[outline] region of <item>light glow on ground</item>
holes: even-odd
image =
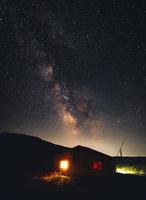
[[[37,177],[34,177],[34,179],[39,180],[43,182],[45,182],[49,183],[49,182],[54,184],[57,185],[61,186],[67,184],[71,184],[73,183],[73,179],[69,176],[64,175],[60,172],[53,172],[51,173],[50,173],[43,175],[39,177],[35,176]]]
[[[142,175],[140,176],[146,175],[145,171],[143,169],[135,168],[137,167],[124,166],[120,166],[122,167],[117,167],[116,169],[116,173],[126,174],[137,175]]]

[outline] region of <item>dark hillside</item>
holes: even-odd
[[[35,174],[43,173],[47,171],[52,169],[53,162],[52,161],[55,155],[59,153],[60,152],[64,152],[70,149],[68,149],[68,148],[44,141],[40,139],[35,137],[18,134],[5,133],[1,133],[0,136],[0,174],[3,179],[9,179],[9,181],[12,179],[16,180],[17,179],[26,178],[26,177],[31,175],[32,176]]]
[[[112,176],[98,177],[78,177],[71,179],[71,184],[67,185],[60,186],[47,182],[31,179],[33,176],[48,172],[52,170],[53,166],[53,162],[52,161],[56,155],[68,152],[74,152],[81,155],[78,157],[86,157],[86,150],[88,155],[94,153],[101,157],[105,156],[106,159],[111,159],[111,157],[109,156],[85,147],[79,146],[73,148],[69,148],[47,142],[35,137],[18,134],[2,133],[0,136],[0,199],[45,199],[51,197],[51,199],[71,199],[88,199],[92,197],[96,198],[105,199],[134,199],[134,198],[143,200],[146,196],[145,187],[146,183],[146,179],[145,177],[116,174]],[[139,160],[137,157],[136,159],[137,163]]]

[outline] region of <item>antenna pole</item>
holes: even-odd
[[[118,152],[117,157],[120,155],[122,158],[122,148],[125,142],[125,138],[126,139],[125,137],[122,142]]]

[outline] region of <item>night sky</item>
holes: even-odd
[[[146,156],[146,65],[144,54],[146,50],[144,46],[145,22],[146,9],[144,0],[75,0],[15,0],[11,1],[5,0],[1,0],[0,3],[0,132],[6,131],[31,135],[36,136],[55,143],[67,146],[84,145],[111,155],[116,156],[122,142],[124,138],[123,155],[134,155]]]

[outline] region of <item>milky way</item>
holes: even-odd
[[[0,56],[1,60],[0,65],[0,89],[1,93],[0,104],[0,130],[34,135],[56,143],[69,146],[73,146],[79,144],[85,145],[112,155],[116,155],[122,140],[126,137],[124,152],[127,155],[145,155],[146,128],[145,123],[146,117],[145,113],[146,75],[146,68],[144,55],[145,51],[144,42],[144,15],[145,17],[144,1],[118,1],[114,0],[110,1],[103,0],[96,1],[92,0],[78,1],[57,0],[49,1],[45,0],[21,1],[16,0],[12,2],[5,0],[0,2],[0,47],[1,45]]]

